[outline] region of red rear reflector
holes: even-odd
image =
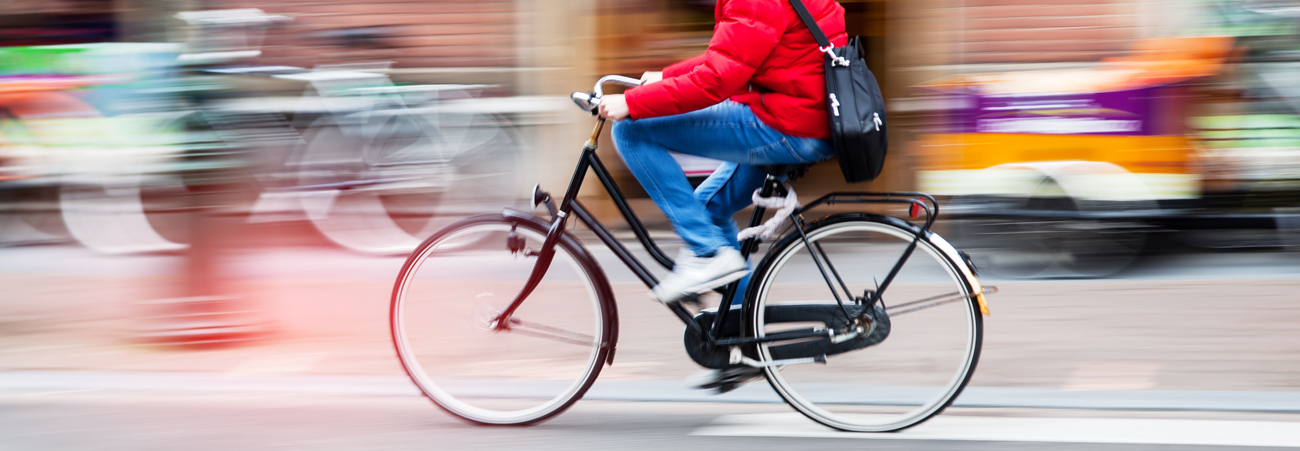
[[[910,217],[914,219],[919,217],[921,212],[921,207],[919,203],[913,202],[909,208],[909,213]]]

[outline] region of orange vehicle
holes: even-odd
[[[1129,56],[1105,60],[1093,68],[952,76],[927,83],[920,88],[941,93],[958,106],[948,111],[942,128],[921,135],[918,189],[952,199],[946,212],[963,216],[960,234],[968,241],[964,247],[989,249],[982,263],[1013,275],[1102,276],[1121,269],[1139,253],[1145,231],[1173,216],[1187,217],[1187,206],[1201,198],[1203,177],[1195,134],[1189,131],[1190,92],[1197,80],[1219,73],[1234,51],[1231,37],[1195,37],[1140,40]]]

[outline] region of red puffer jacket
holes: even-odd
[[[638,119],[679,114],[706,108],[727,99],[748,105],[764,123],[788,135],[803,137],[829,138],[823,63],[824,59],[811,33],[800,19],[788,0],[718,0],[715,12],[715,30],[705,54],[664,68],[663,81],[628,90],[626,96],[632,119]],[[842,47],[847,43],[843,9],[835,0],[804,0],[804,4],[833,44]]]

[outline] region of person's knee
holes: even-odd
[[[611,132],[613,138],[615,142],[616,148],[619,152],[623,152],[627,143],[639,141],[641,133],[640,128],[635,121],[627,120],[615,122]]]

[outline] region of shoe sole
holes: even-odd
[[[682,291],[680,296],[672,300],[666,301],[659,299],[652,290],[648,295],[654,300],[666,304],[676,303],[693,294],[697,294],[705,292],[719,286],[727,284],[742,278],[751,271],[747,269],[743,269],[694,286],[688,287]]]
[[[705,382],[695,381],[687,381],[688,385],[695,389],[706,390],[711,390],[716,389],[721,390],[719,394],[729,391],[741,385],[757,379],[763,376],[763,370],[756,368],[751,369],[747,367],[743,369],[736,370],[731,374],[726,374],[722,378]]]

